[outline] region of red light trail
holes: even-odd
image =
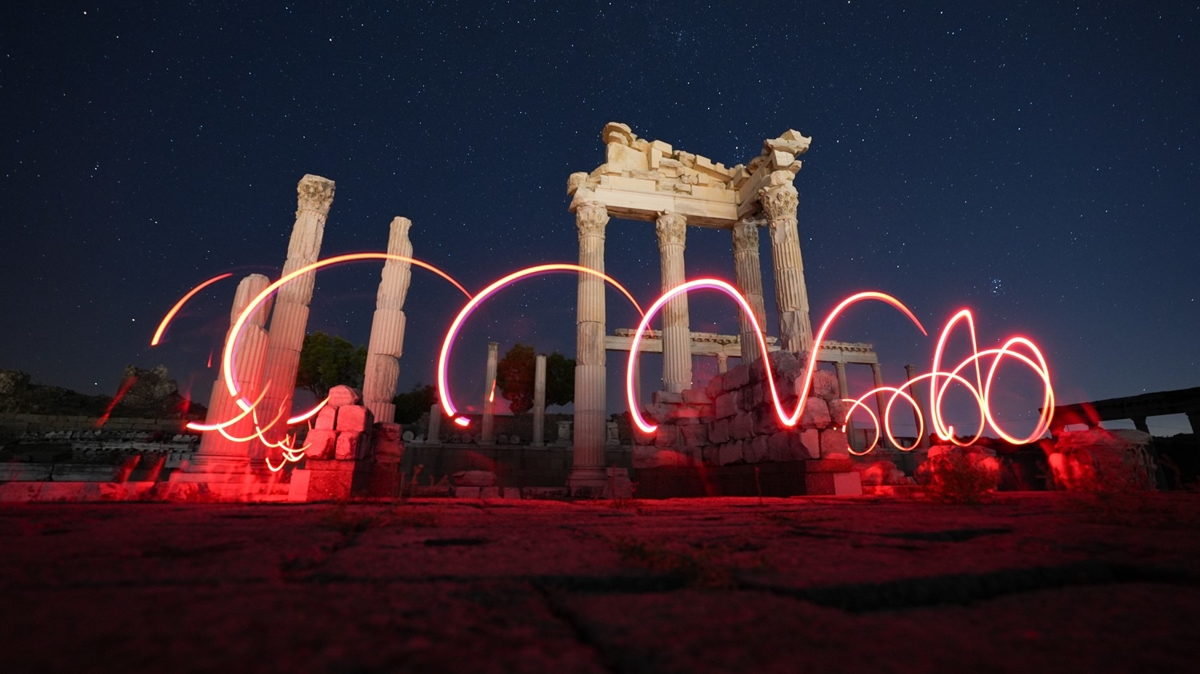
[[[871,445],[856,455],[865,455],[876,447],[881,436],[886,435],[896,447],[907,451],[917,446],[903,447],[896,439],[891,422],[892,408],[899,397],[914,409],[918,425],[918,439],[925,434],[925,414],[907,389],[928,378],[930,385],[930,422],[938,438],[966,447],[979,439],[988,426],[1005,440],[1020,445],[1042,436],[1048,428],[1055,403],[1048,366],[1038,347],[1026,337],[1012,337],[999,348],[978,350],[973,315],[964,308],[946,323],[936,346],[930,371],[898,387],[876,387],[856,399],[842,398],[851,405],[846,415],[847,422],[858,408],[870,415],[877,431]],[[815,336],[794,410],[786,411],[771,369],[763,331],[746,299],[730,283],[717,279],[702,279],[686,282],[661,295],[645,312],[627,289],[607,274],[580,265],[559,263],[531,266],[500,278],[474,296],[444,271],[414,258],[383,253],[356,253],[327,258],[298,269],[275,281],[254,298],[233,322],[221,359],[225,387],[242,412],[229,419],[209,424],[188,423],[188,428],[204,432],[218,432],[235,443],[257,440],[269,448],[280,448],[283,457],[278,466],[265,460],[272,473],[303,457],[306,447],[295,447],[293,434],[276,443],[268,442],[263,434],[286,417],[282,408],[264,428],[259,424],[257,409],[272,382],[266,381],[257,399],[250,403],[237,388],[234,357],[244,325],[271,295],[297,277],[335,264],[367,260],[393,260],[407,262],[434,272],[457,287],[469,299],[446,330],[438,360],[436,377],[443,410],[459,427],[468,427],[470,419],[459,415],[451,395],[447,376],[452,346],[464,322],[488,298],[517,281],[542,274],[563,272],[594,275],[619,290],[643,316],[632,340],[626,371],[626,395],[633,421],[643,433],[654,433],[658,427],[647,422],[639,408],[635,377],[639,346],[652,320],[672,298],[694,290],[717,290],[732,298],[753,325],[776,415],[781,425],[790,429],[798,423],[806,404],[818,362],[820,347],[835,320],[852,305],[869,300],[884,302],[902,313],[924,334],[929,335],[917,317],[899,300],[882,292],[860,292],[845,299],[832,310]],[[989,403],[996,372],[1004,358],[1014,359],[1032,370],[1043,382],[1042,413],[1033,431],[1025,439],[1012,436],[999,425]],[[967,443],[956,438],[942,411],[944,397],[951,383],[963,384],[975,400],[980,413],[980,423],[973,437]],[[950,371],[941,369],[946,342],[956,325],[964,321],[970,333],[972,354]],[[164,316],[151,344],[157,344],[170,321],[191,297],[208,285],[230,275],[226,274],[205,281],[186,295]],[[254,432],[245,437],[233,437],[226,429],[249,416],[253,419]],[[328,401],[327,397],[312,409],[285,419],[288,426],[311,420]],[[891,392],[890,398],[878,415],[863,401],[879,392]],[[959,373],[973,365],[976,376],[974,385]],[[992,358],[984,378],[981,360]]]

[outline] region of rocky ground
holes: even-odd
[[[0,632],[4,638],[3,671],[629,672],[958,671],[1194,671],[1200,654],[1200,496],[1180,493],[1107,498],[1007,493],[975,506],[894,497],[682,500],[631,502],[480,501],[433,499],[396,503],[277,505],[149,504],[4,504],[0,509]]]

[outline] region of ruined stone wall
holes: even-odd
[[[847,437],[841,429],[848,405],[840,401],[836,375],[819,369],[815,374],[804,411],[796,427],[787,430],[777,419],[762,359],[717,375],[703,388],[688,389],[678,393],[655,392],[652,404],[645,407],[646,417],[659,425],[652,438],[639,433],[633,456],[634,468],[651,468],[660,466],[754,464],[771,461],[790,461],[816,459],[849,459]],[[794,355],[778,350],[767,359],[775,376],[776,386],[786,411],[791,412],[798,401],[797,388],[803,381],[803,366]]]

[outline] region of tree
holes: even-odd
[[[423,385],[418,382],[409,392],[396,395],[393,400],[395,407],[395,422],[402,425],[416,423],[424,413],[429,412],[432,406],[438,402],[438,397],[435,387],[428,385]]]
[[[568,359],[558,352],[554,352],[547,357],[546,405],[565,405],[573,401],[575,389],[575,371],[576,363],[575,359]]]
[[[300,356],[296,386],[313,392],[319,399],[325,398],[330,388],[337,385],[346,385],[356,388],[361,388],[366,367],[367,349],[362,345],[356,346],[342,337],[328,335],[320,331],[305,336]]]
[[[521,415],[531,409],[533,404],[535,371],[535,352],[533,347],[517,343],[511,348],[497,364],[497,374],[496,387],[500,390],[503,397],[508,400],[510,409],[514,415]]]

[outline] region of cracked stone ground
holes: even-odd
[[[620,503],[594,502],[419,500],[404,504],[228,505],[182,504],[6,504],[0,507],[0,625],[3,671],[617,672],[972,671],[1195,671],[1200,645],[1200,496],[1174,493],[1099,500],[1044,493],[1003,495],[982,505],[949,505],[909,499],[715,499]]]

